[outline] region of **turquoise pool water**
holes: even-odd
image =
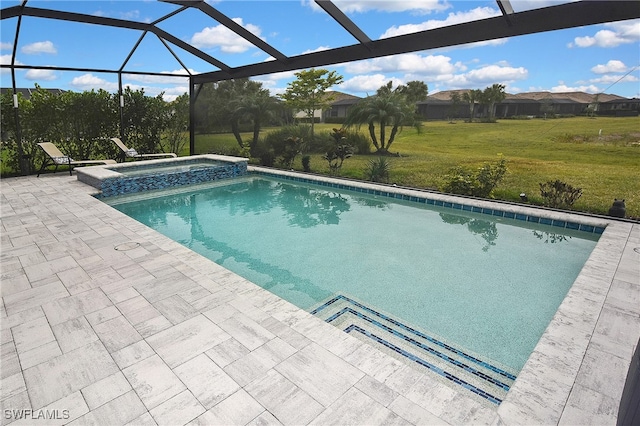
[[[405,322],[491,359],[516,371],[521,369],[596,244],[598,235],[446,208],[442,208],[265,177],[248,177],[228,181],[203,190],[115,197],[108,202],[115,208],[300,307],[309,310],[338,293],[350,295]]]

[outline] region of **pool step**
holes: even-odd
[[[427,333],[405,324],[348,296],[339,294],[330,298],[310,312],[327,322],[367,342],[379,347],[397,358],[412,365],[427,369],[437,374],[447,382],[456,384],[475,394],[483,400],[498,405],[503,400],[516,377],[514,373],[469,353]]]

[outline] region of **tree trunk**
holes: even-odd
[[[233,133],[236,140],[240,147],[240,148],[244,148],[244,143],[243,143],[241,135],[240,136],[239,126],[238,122],[234,120],[231,124],[232,132]]]
[[[370,122],[368,127],[369,129],[369,133],[372,140],[372,142],[378,151],[381,149],[378,143],[375,133],[375,126],[373,122]]]

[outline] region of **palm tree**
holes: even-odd
[[[482,95],[482,91],[478,89],[472,89],[462,95],[462,100],[469,104],[470,115],[469,116],[469,122],[473,121],[475,114],[475,105],[480,99]]]
[[[252,155],[257,145],[262,123],[272,119],[275,115],[274,111],[277,105],[277,100],[270,96],[268,90],[264,89],[257,92],[248,93],[231,101],[231,117],[232,129],[235,136],[241,147],[245,147],[239,132],[239,123],[242,121],[251,121],[253,125],[253,136],[249,146]]]
[[[345,127],[359,126],[367,123],[370,136],[373,144],[376,148],[377,154],[384,155],[389,154],[389,147],[393,142],[398,132],[404,124],[416,124],[414,106],[409,103],[404,95],[397,91],[383,90],[379,90],[377,94],[364,99],[354,106],[349,113],[345,121]],[[391,126],[391,132],[387,141],[386,137],[386,130],[387,126]],[[380,128],[378,140],[375,129],[376,122]]]
[[[488,114],[487,121],[492,122],[495,118],[495,104],[500,102],[505,99],[506,95],[505,90],[505,86],[501,84],[493,84],[492,86],[485,88],[480,97],[481,102],[487,105],[488,109]]]

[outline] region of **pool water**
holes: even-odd
[[[432,206],[265,177],[245,177],[218,184],[205,190],[176,192],[166,196],[148,197],[124,196],[108,202],[115,208],[304,309],[311,310],[337,294],[344,294],[378,310],[457,344],[473,353],[480,354],[517,372],[523,366],[597,242],[598,235],[566,229]]]

